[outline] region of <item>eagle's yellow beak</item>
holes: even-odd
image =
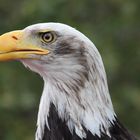
[[[6,33],[0,36],[0,61],[14,60],[19,59],[31,58],[32,60],[32,55],[30,54],[38,54],[42,55],[50,53],[49,52],[48,50],[40,48],[29,43],[26,43],[26,42],[23,36],[23,31],[21,30],[17,30],[19,31],[14,31]]]

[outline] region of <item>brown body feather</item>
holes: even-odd
[[[73,132],[73,134],[70,132],[65,122],[60,119],[56,110],[53,104],[51,104],[48,120],[49,121],[50,131],[46,126],[44,132],[43,140],[82,140],[82,139]],[[101,137],[99,137],[96,135],[91,134],[90,132],[85,129],[85,130],[87,137],[83,139],[84,140],[139,140],[134,136],[121,124],[117,118],[116,119],[110,128],[110,137],[102,133]]]

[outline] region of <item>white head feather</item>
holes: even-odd
[[[111,124],[115,118],[115,114],[112,105],[108,89],[105,71],[101,57],[97,49],[91,41],[84,35],[75,29],[67,25],[58,23],[45,23],[43,24],[38,24],[30,26],[24,29],[24,30],[29,36],[33,30],[51,30],[61,34],[62,36],[55,45],[55,46],[63,40],[63,42],[65,41],[76,50],[83,48],[83,52],[79,52],[84,54],[85,59],[79,58],[83,56],[79,56],[77,60],[75,55],[71,54],[67,56],[68,55],[58,55],[51,54],[43,58],[43,62],[32,60],[22,60],[25,66],[38,73],[43,77],[44,81],[44,88],[40,103],[38,115],[37,128],[36,136],[36,140],[42,139],[44,132],[44,128],[45,124],[49,129],[48,121],[49,111],[50,104],[53,103],[57,109],[59,117],[63,120],[65,120],[69,129],[71,133],[75,132],[78,136],[82,138],[86,137],[86,134],[83,128],[83,126],[88,130],[94,135],[97,134],[100,138],[101,132],[109,136],[109,128]],[[44,64],[44,59],[49,62]],[[75,85],[77,89],[73,89]],[[77,55],[81,55],[78,52]]]

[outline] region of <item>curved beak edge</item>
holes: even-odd
[[[41,48],[30,44],[31,45],[26,45],[28,44],[24,43],[23,35],[23,31],[21,30],[16,30],[18,31],[14,31],[6,33],[0,36],[0,61],[14,60],[21,59],[34,59],[31,56],[31,54],[35,54],[42,55],[48,54],[49,52],[48,50],[44,49]]]

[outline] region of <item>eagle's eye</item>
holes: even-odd
[[[46,43],[50,43],[54,42],[54,41],[56,38],[54,33],[49,31],[50,32],[41,33],[41,37],[42,41]]]

